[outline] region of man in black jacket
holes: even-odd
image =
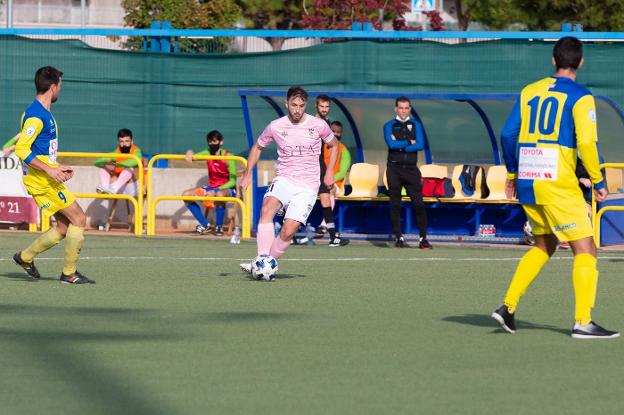
[[[396,117],[384,124],[384,138],[389,148],[386,173],[391,204],[391,219],[396,240],[395,247],[404,247],[405,243],[401,230],[400,221],[402,188],[405,188],[414,208],[420,235],[419,244],[419,249],[432,249],[431,244],[426,240],[427,218],[422,194],[421,173],[417,166],[418,152],[424,148],[424,131],[420,122],[410,119],[411,103],[407,97],[402,96],[396,99],[395,104]]]

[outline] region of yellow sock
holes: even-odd
[[[508,306],[510,312],[514,313],[520,298],[539,273],[550,257],[543,251],[537,247],[533,247],[523,256],[518,265],[507,292],[503,303]]]
[[[573,267],[573,283],[575,295],[575,319],[578,324],[585,325],[591,323],[591,310],[594,307],[598,280],[597,259],[590,254],[583,253],[575,256]]]
[[[21,252],[21,260],[28,262],[32,262],[35,256],[51,248],[59,243],[63,239],[63,235],[58,232],[56,228],[51,228],[46,232],[41,235],[31,243],[31,245]]]
[[[67,231],[65,243],[65,252],[63,274],[68,275],[73,274],[76,270],[76,266],[80,253],[81,248],[84,238],[84,229],[70,224]]]

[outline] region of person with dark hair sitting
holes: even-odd
[[[206,160],[208,172],[208,185],[197,188],[188,189],[181,194],[184,196],[206,196],[235,197],[236,193],[235,189],[237,177],[236,174],[236,162],[233,160],[217,160]],[[225,215],[225,202],[214,202],[216,221],[215,229],[211,229],[206,218],[203,214],[201,208],[197,202],[185,202],[188,209],[199,223],[196,228],[195,232],[200,235],[209,233],[213,233],[218,236],[225,235],[222,229]],[[206,138],[208,146],[208,149],[195,153],[195,155],[209,155],[226,156],[231,153],[223,148],[224,136],[217,130],[213,130],[208,133]],[[194,152],[189,149],[186,153],[186,160],[190,163],[193,159]],[[207,207],[212,207],[213,203],[208,201],[204,203]]]
[[[135,159],[120,157],[116,159],[106,158],[101,158],[96,160],[95,165],[100,168],[99,174],[100,182],[96,189],[97,193],[112,194],[116,194],[121,193],[133,196],[137,196],[137,188],[136,183],[138,176],[136,169],[140,167]],[[114,152],[121,154],[133,154],[142,160],[142,153],[140,148],[134,144],[132,132],[129,129],[123,128],[119,130],[117,135],[118,145]]]

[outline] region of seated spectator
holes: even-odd
[[[13,137],[3,144],[2,149],[2,157],[7,157],[14,152],[15,146],[20,134],[19,133]]]
[[[208,178],[208,185],[198,188],[194,188],[186,190],[181,194],[184,196],[204,196],[235,197],[236,175],[236,162],[233,160],[207,160]],[[196,228],[195,232],[200,235],[210,233],[220,236],[224,234],[223,229],[223,225],[225,213],[225,202],[214,202],[215,210],[215,229],[211,228],[198,203],[189,201],[185,202],[188,209],[199,223]],[[213,130],[208,133],[206,139],[209,148],[194,155],[214,155],[225,156],[231,153],[223,148],[224,137],[218,130]],[[186,158],[189,163],[193,161],[193,150],[186,151]],[[207,202],[207,206],[212,206],[213,202]]]
[[[101,158],[96,160],[95,165],[100,168],[99,174],[100,182],[96,189],[97,193],[116,194],[120,193],[135,196],[137,195],[137,187],[136,182],[138,178],[137,167],[139,167],[136,160],[131,158],[119,158],[115,159],[107,158]],[[115,150],[116,153],[123,154],[133,154],[142,160],[142,153],[140,148],[133,144],[133,138],[132,133],[129,129],[121,128],[117,134],[118,142],[118,146]]]

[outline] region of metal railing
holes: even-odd
[[[242,223],[242,238],[247,239],[251,237],[251,204],[252,198],[250,185],[245,191],[244,201],[237,197],[199,196],[166,195],[154,197],[153,192],[153,170],[155,162],[162,159],[173,160],[182,160],[186,159],[186,155],[174,154],[159,154],[151,158],[147,167],[147,235],[152,236],[156,234],[156,205],[160,202],[166,200],[197,201],[228,202],[232,202],[237,204],[241,207]],[[233,160],[241,163],[243,167],[247,167],[247,162],[244,158],[237,156],[225,156],[193,155],[193,161],[210,160]]]
[[[128,159],[134,159],[137,163],[138,176],[137,191],[137,197],[123,194],[76,193],[74,193],[76,198],[81,198],[129,200],[134,205],[134,234],[138,236],[142,234],[143,216],[143,208],[144,176],[142,160],[134,154],[114,153],[98,153],[76,152],[58,152],[56,157],[85,158],[110,158],[114,160],[119,158]],[[41,230],[44,232],[48,230],[50,226],[50,216],[42,213],[41,218]]]

